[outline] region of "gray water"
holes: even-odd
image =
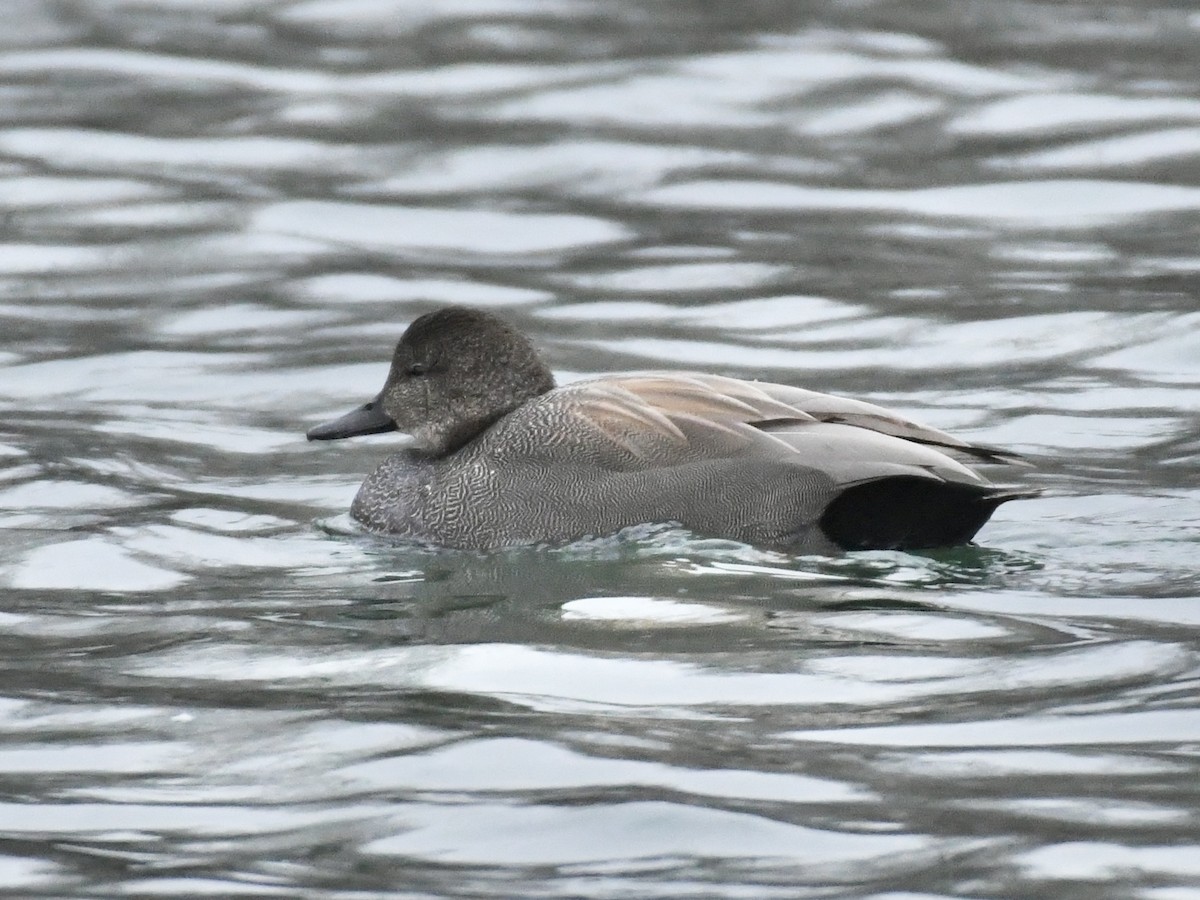
[[[1132,898],[1200,898],[1200,15],[1186,2],[614,2],[331,0],[10,0],[0,41],[0,883],[9,897]],[[564,548],[535,548],[485,556],[397,547],[355,532],[345,512],[362,476],[396,444],[389,436],[310,446],[303,430],[368,399],[383,381],[390,347],[412,317],[449,301],[491,307],[533,335],[562,380],[634,368],[696,368],[867,398],[972,439],[1025,452],[1038,466],[1011,474],[1045,496],[1003,507],[972,548],[796,558],[657,526]]]

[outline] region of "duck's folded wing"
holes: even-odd
[[[882,479],[900,477],[934,479],[948,483],[973,486],[990,485],[985,478],[938,448],[897,438],[888,434],[840,423],[819,421],[797,425],[772,433],[776,439],[788,445],[804,465],[824,472],[842,489]]]
[[[793,452],[789,446],[755,426],[755,422],[783,417],[813,423],[817,420],[763,395],[756,404],[747,403],[691,378],[667,374],[613,378],[575,384],[555,392],[551,402],[572,419],[576,427],[564,430],[566,434],[589,435],[583,442],[590,452],[600,455],[596,462],[608,468],[643,468],[744,454],[756,447],[761,451],[772,448],[775,455]]]
[[[998,448],[968,442],[942,431],[906,418],[886,408],[866,402],[770,382],[754,382],[709,375],[688,375],[694,380],[723,395],[750,405],[763,397],[782,407],[823,422],[844,424],[931,446],[983,462],[1025,465],[1030,464],[1018,454]],[[755,423],[758,427],[770,430],[788,426],[787,416],[781,416],[779,423],[766,418]]]
[[[741,455],[791,457],[833,475],[842,484],[892,475],[920,473],[963,483],[982,480],[944,451],[960,451],[975,457],[987,452],[942,432],[914,423],[878,406],[785,386],[697,374],[649,373],[581,382],[561,390],[563,407],[592,434],[602,436],[610,457],[604,464],[623,468],[678,464],[697,459]]]

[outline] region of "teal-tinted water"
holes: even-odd
[[[1200,17],[1185,4],[910,3],[709,4],[194,0],[54,3],[20,0],[7,6],[0,51],[0,893],[14,897],[176,896],[694,898],[1200,898],[1200,251]],[[414,315],[449,301],[492,307],[533,335],[562,379],[636,368],[697,368],[872,399],[959,434],[1026,452],[1039,467],[1014,476],[1046,490],[1043,499],[1004,506],[971,549],[796,558],[656,527],[572,547],[479,555],[408,550],[352,533],[345,512],[361,478],[394,444],[387,435],[334,445],[307,445],[303,430],[370,397],[381,385],[391,344]]]

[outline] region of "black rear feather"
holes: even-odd
[[[1010,500],[1035,496],[1038,492],[993,486],[943,482],[916,476],[897,476],[867,482],[848,488],[832,501],[819,520],[820,527],[829,539],[845,550],[884,549],[923,549],[968,543],[1000,504]]]

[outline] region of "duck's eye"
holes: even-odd
[[[409,365],[407,369],[407,375],[416,377],[424,375],[427,370],[425,363],[415,362]]]

